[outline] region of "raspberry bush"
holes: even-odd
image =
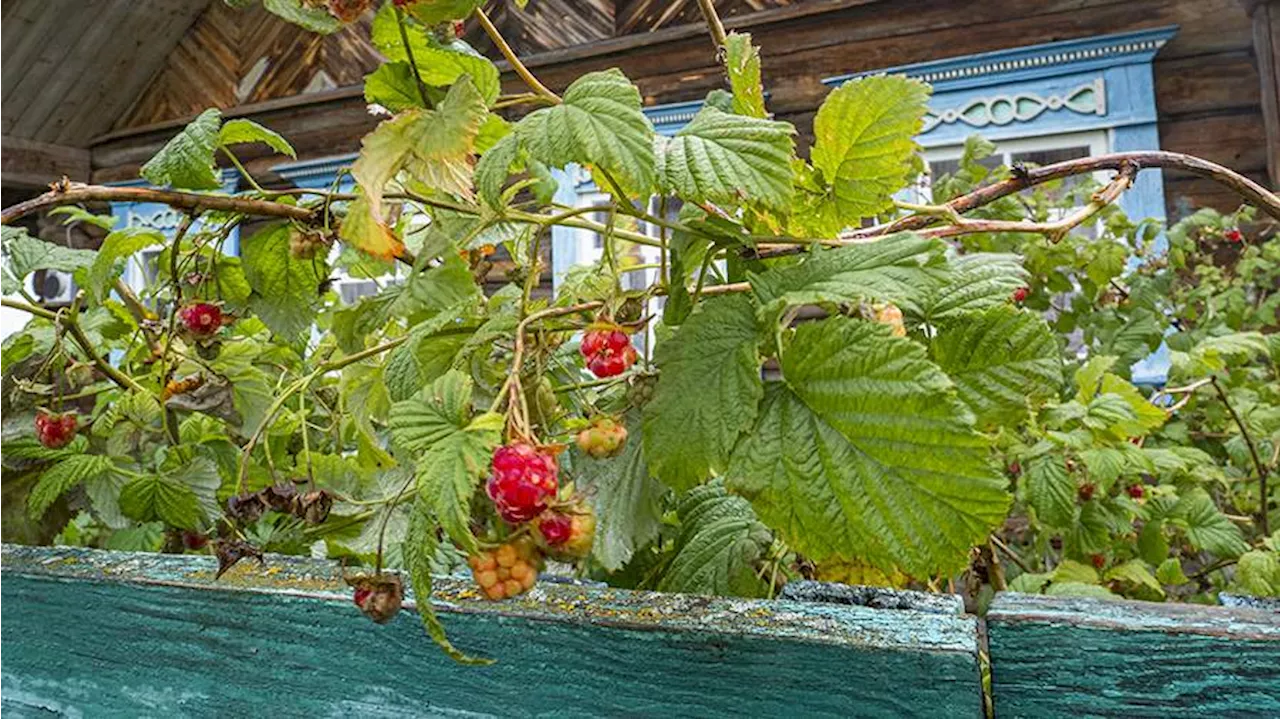
[[[831,92],[815,116],[813,145],[797,152],[794,126],[770,118],[750,35],[715,36],[727,81],[674,137],[658,136],[642,111],[642,92],[618,69],[588,73],[555,93],[514,60],[528,91],[504,94],[497,67],[458,38],[471,18],[499,49],[509,49],[475,0],[273,1],[265,7],[316,32],[332,32],[367,11],[385,64],[366,79],[366,98],[381,117],[351,170],[355,191],[253,189],[221,195],[215,161],[251,141],[292,157],[288,139],[250,121],[204,111],[141,169],[150,184],[172,188],[182,220],[173,236],[138,228],[111,231],[97,252],[49,245],[10,223],[37,209],[112,196],[113,188],[56,184],[47,196],[4,212],[5,294],[42,268],[75,273],[80,296],[58,311],[7,298],[33,320],[3,344],[4,486],[25,499],[24,531],[45,541],[139,550],[213,553],[222,574],[271,552],[328,556],[373,569],[351,580],[354,604],[375,622],[394,620],[409,578],[427,633],[458,661],[478,662],[450,644],[428,601],[433,573],[469,571],[482,595],[498,601],[536,590],[539,575],[572,574],[630,588],[765,597],[796,576],[966,592],[978,606],[993,589],[1199,599],[1221,589],[1280,594],[1276,499],[1268,487],[1280,445],[1279,242],[1256,213],[1198,213],[1168,230],[1124,218],[1113,204],[1144,166],[1186,163],[1171,154],[1124,155],[994,172],[977,161],[989,148],[975,138],[955,177],[933,179],[935,207],[894,199],[911,179],[929,87],[901,76],[862,77]],[[597,232],[604,258],[559,277],[554,297],[537,292],[553,227]],[[608,198],[593,208],[557,205],[553,169],[585,167]],[[161,244],[157,282],[138,293],[119,281],[128,257]],[[1133,385],[1133,365],[1165,343],[1170,384],[1162,389]],[[336,272],[379,279],[378,293],[344,305],[331,287]],[[1221,168],[1211,172],[1275,219],[1280,199]],[[108,223],[80,208],[62,208],[69,222]],[[633,261],[640,247],[654,249],[653,268]],[[1086,177],[1104,168],[1116,174],[1101,188]],[[227,251],[235,229],[243,228],[236,256]]]

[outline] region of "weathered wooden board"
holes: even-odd
[[[1000,717],[1138,716],[1280,717],[1280,613],[1251,609],[1004,594],[996,598],[987,617],[995,713]]]
[[[4,546],[2,558],[3,708],[14,716],[412,716],[458,714],[512,716],[980,716],[976,619],[953,614],[791,601],[749,601],[622,591],[543,582],[526,598],[500,603],[481,602],[465,581],[442,578],[435,600],[453,639],[466,650],[499,659],[492,667],[465,667],[450,662],[427,640],[411,611],[380,627],[357,614],[335,563],[270,556],[265,568],[244,565],[215,583],[212,558]]]

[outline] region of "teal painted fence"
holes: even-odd
[[[466,581],[442,578],[434,601],[456,643],[466,650],[498,659],[492,667],[464,667],[447,660],[425,636],[411,610],[380,627],[358,614],[335,563],[270,555],[265,567],[246,562],[215,582],[211,557],[136,554],[6,545],[2,553],[0,703],[7,717],[164,717],[657,716],[666,717],[981,716],[980,622],[962,614],[956,598],[802,582],[788,586],[785,600],[753,601],[625,591],[546,581],[525,597],[501,603],[483,602]],[[995,715],[1025,717],[1135,716],[1280,717],[1280,614],[1273,609],[1202,607],[1005,594],[996,599],[986,619]]]
[[[1270,610],[1007,594],[997,597],[986,617],[992,670],[992,690],[996,715],[1017,717],[1113,716],[1118,717],[1280,717],[1280,613]]]
[[[732,600],[612,590],[542,582],[525,598],[498,603],[481,601],[466,581],[441,579],[435,603],[457,645],[499,660],[491,667],[454,665],[426,637],[409,611],[382,627],[358,614],[334,562],[269,556],[265,569],[246,562],[215,583],[213,558],[5,546],[2,557],[0,698],[5,716],[163,717],[422,716],[788,716],[981,716],[976,619],[937,608],[890,610],[820,602]]]

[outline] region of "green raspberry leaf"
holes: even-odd
[[[607,571],[617,571],[630,560],[636,550],[657,538],[662,524],[664,485],[650,476],[644,453],[638,412],[633,412],[628,419],[629,438],[619,456],[601,460],[575,456],[574,466],[578,470],[577,481],[581,487],[586,488],[595,509],[597,521],[593,555]]]
[[[221,111],[211,108],[200,114],[141,168],[140,175],[154,185],[190,190],[219,190],[222,184],[214,163],[214,154],[219,144],[219,134],[222,121]]]
[[[728,34],[724,48],[726,72],[729,79],[733,97],[733,111],[740,115],[763,119],[768,117],[761,80],[761,66],[759,48],[752,45],[751,34],[733,32]]]
[[[1064,370],[1057,339],[1045,322],[1036,315],[1003,304],[967,318],[939,332],[930,345],[931,358],[956,382],[958,395],[976,415],[979,426],[1013,425],[1027,416],[1030,408],[1044,400],[1056,396],[1064,382]]]
[[[748,501],[727,492],[722,481],[717,480],[690,490],[682,499],[677,509],[682,528],[675,556],[658,586],[660,591],[730,596],[765,597],[769,586],[757,575],[756,564],[762,560],[772,541],[772,532],[757,519]]]
[[[826,226],[814,228],[825,234],[842,229],[890,208],[892,195],[906,186],[911,170],[910,159],[916,148],[914,137],[921,129],[930,89],[924,83],[901,76],[878,75],[851,80],[830,93],[821,106],[814,121],[814,143],[811,153],[812,166],[822,176],[815,193],[807,195],[798,216],[812,212]]]
[[[322,258],[303,259],[295,258],[290,254],[290,242],[294,229],[286,223],[277,223],[267,227],[242,243],[241,260],[245,278],[252,290],[249,300],[249,307],[272,331],[281,336],[293,339],[310,327],[315,318],[320,301],[320,284],[328,278],[328,268]]]
[[[612,174],[629,192],[647,195],[655,183],[654,131],[651,124],[641,110],[642,100],[640,92],[617,68],[604,71],[587,73],[571,84],[564,93],[562,104],[532,112],[515,125],[515,131],[533,158],[551,167],[563,167],[572,163],[595,166]]]
[[[655,137],[657,169],[663,187],[676,193],[687,202],[711,202],[730,205],[751,205],[781,211],[789,209],[793,195],[791,163],[794,152],[794,128],[791,124],[726,113],[714,108],[705,108],[687,125],[670,138]]]
[[[787,544],[818,562],[831,557],[866,561],[886,571],[901,570],[919,577],[948,573],[966,565],[969,550],[1004,519],[1009,503],[1004,481],[990,468],[988,441],[973,430],[971,412],[955,397],[948,377],[925,357],[924,349],[908,339],[893,337],[888,326],[843,318],[801,324],[781,358],[783,382],[769,382],[755,428],[738,445],[726,476],[729,489],[748,498],[762,521],[778,532]]]
[[[670,340],[657,345],[654,359],[661,372],[651,401],[644,407],[643,428],[644,449],[652,473],[668,485],[684,490],[723,470],[740,435],[751,427],[763,391],[757,347],[759,338],[754,307],[745,296],[724,296],[703,301]]]
[[[219,132],[218,141],[219,146],[227,146],[237,144],[259,142],[265,144],[277,152],[292,158],[296,158],[296,152],[290,143],[281,135],[253,121],[246,119],[232,119],[223,124]]]

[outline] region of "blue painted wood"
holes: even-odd
[[[170,238],[184,216],[183,212],[161,203],[121,202],[111,202],[111,213],[116,219],[116,228],[143,227],[159,230]],[[239,181],[238,171],[234,169],[222,169],[220,177],[222,184],[220,191],[224,193],[234,193]],[[235,228],[228,238],[223,250],[229,254],[238,255],[239,228]],[[110,186],[125,187],[152,187],[146,180],[135,180],[126,182],[106,183]]]
[[[1089,716],[1144,717],[1280,717],[1280,614],[1253,609],[1008,594],[998,595],[987,616],[994,705],[997,717],[1066,717]]]
[[[309,189],[328,190],[333,187],[339,173],[350,169],[358,155],[353,153],[334,156],[279,164],[270,169],[299,188]],[[351,192],[356,184],[348,172],[335,190],[342,193]]]
[[[454,640],[465,649],[498,658],[491,667],[465,667],[450,662],[426,639],[411,611],[380,627],[359,616],[332,562],[270,556],[265,567],[244,564],[216,583],[212,558],[5,546],[1,557],[4,661],[0,670],[4,707],[12,716],[443,716],[948,716],[981,715],[975,618],[953,614],[789,601],[736,600],[625,591],[543,582],[523,599],[485,603],[466,581],[444,577],[433,600]]]

